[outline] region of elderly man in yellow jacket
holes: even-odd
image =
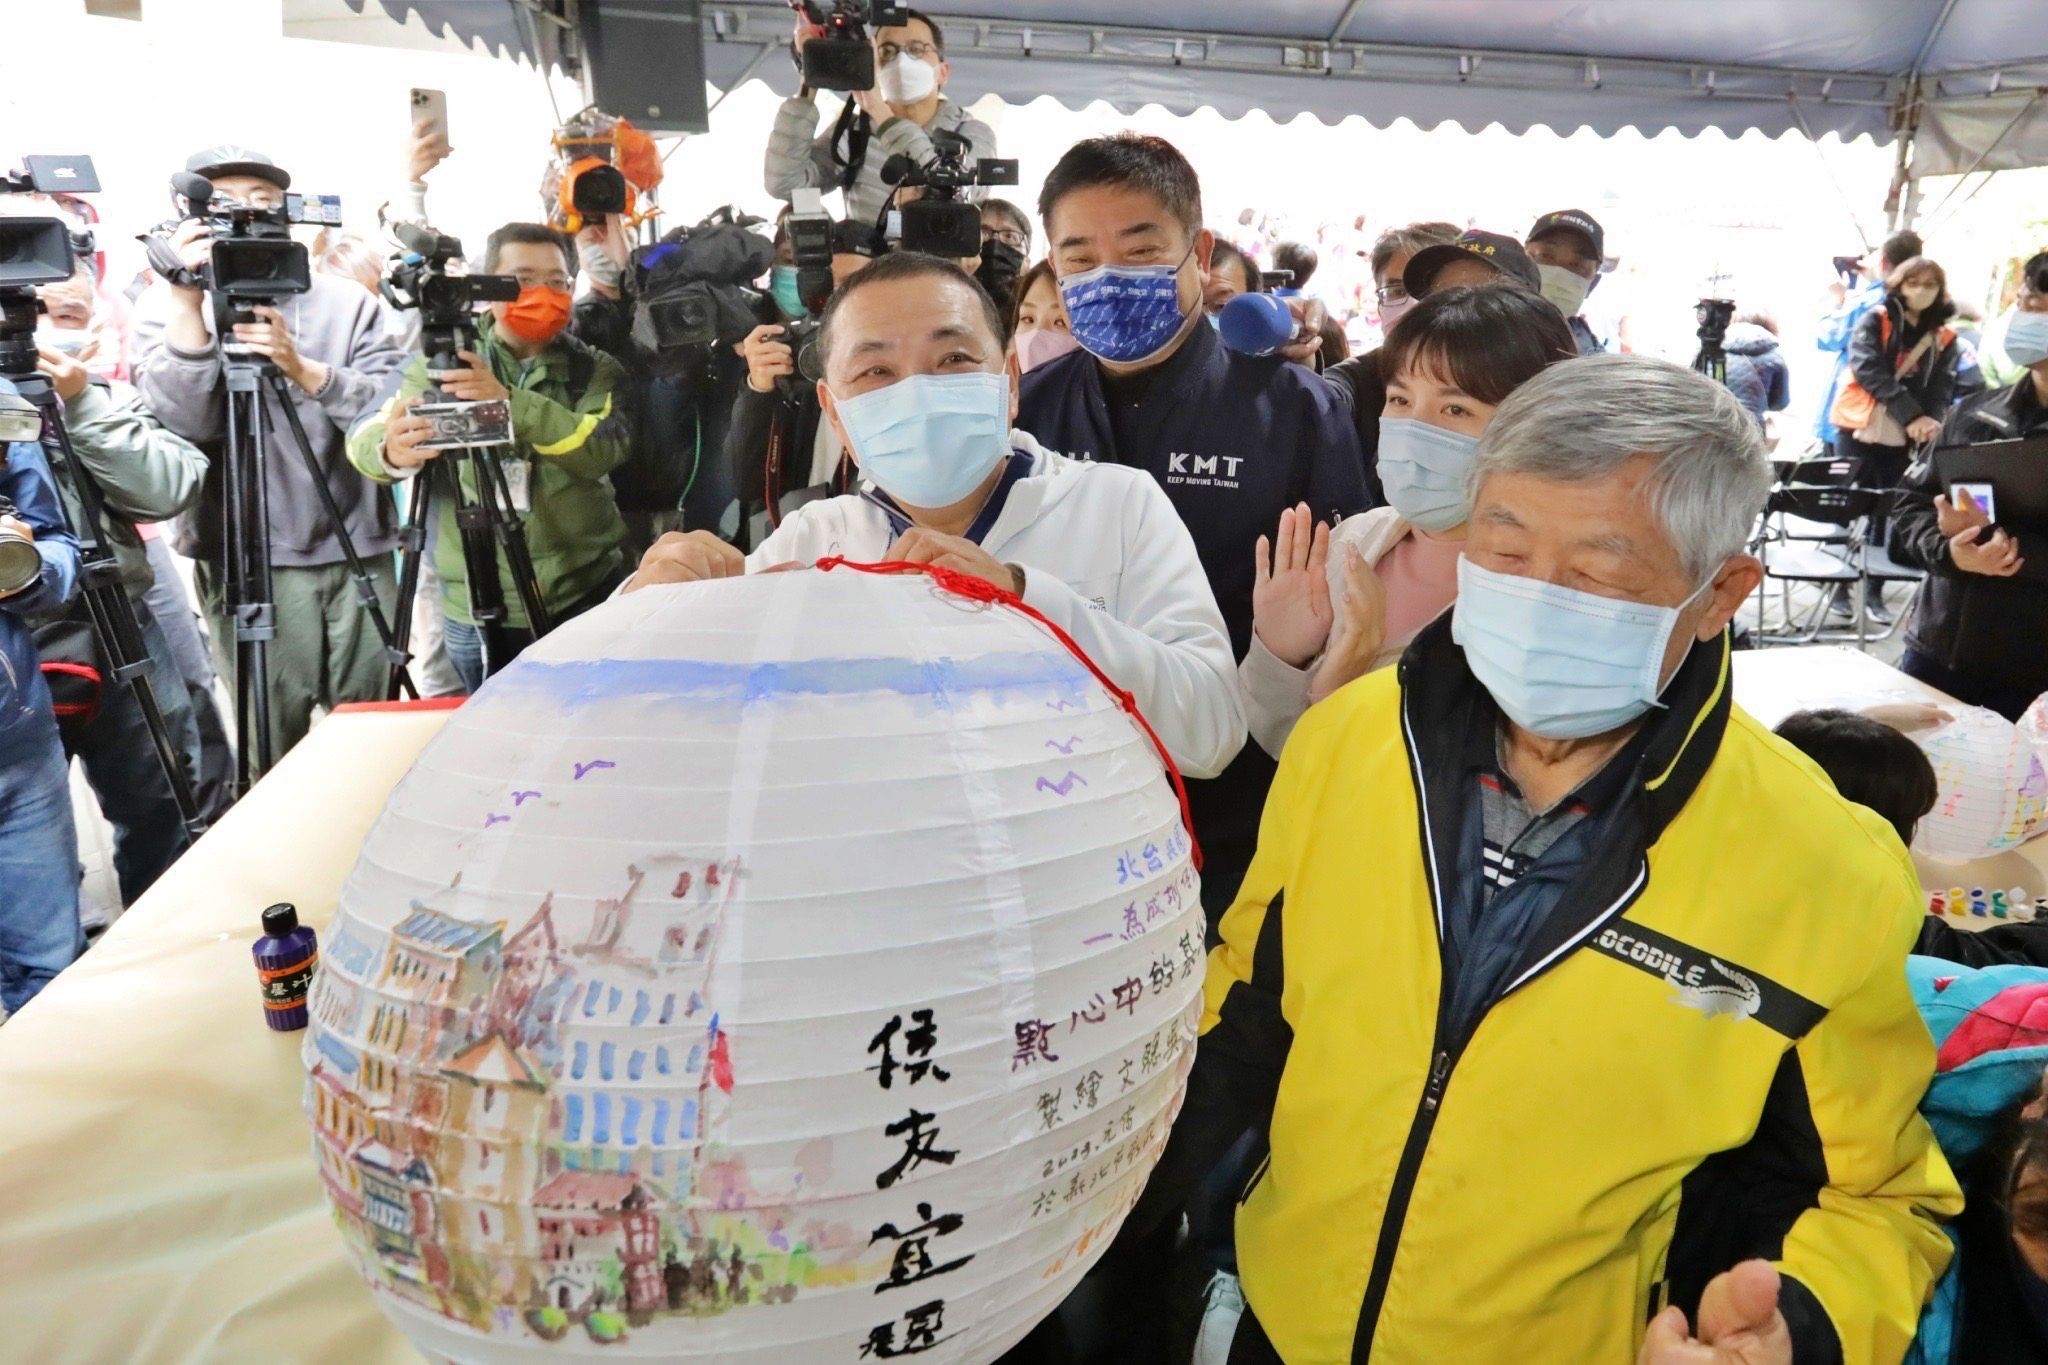
[[[1235,1216],[1244,1300],[1229,1360],[1784,1365],[1899,1361],[1948,1246],[1938,1222],[1961,1208],[1958,1187],[1915,1109],[1935,1060],[1902,970],[1925,909],[1907,852],[1880,818],[1839,798],[1819,770],[1731,703],[1729,623],[1760,575],[1744,547],[1769,479],[1753,424],[1728,392],[1675,366],[1638,357],[1602,355],[1556,365],[1502,404],[1477,455],[1474,511],[1455,608],[1419,636],[1398,667],[1365,677],[1309,712],[1285,749],[1251,869],[1221,928],[1190,1096],[1134,1232],[1247,1127],[1270,1139]]]

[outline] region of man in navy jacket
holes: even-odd
[[[1164,139],[1127,133],[1080,142],[1064,155],[1046,181],[1038,203],[1072,330],[1083,349],[1033,370],[1023,380],[1019,425],[1047,447],[1070,456],[1132,466],[1151,472],[1187,524],[1240,660],[1250,640],[1255,541],[1275,532],[1282,510],[1305,502],[1319,519],[1334,519],[1368,507],[1362,457],[1348,409],[1340,395],[1313,372],[1275,357],[1254,358],[1227,351],[1204,320],[1201,289],[1215,239],[1202,225],[1199,182],[1187,160]],[[1197,834],[1205,851],[1204,898],[1212,923],[1228,905],[1249,861],[1274,763],[1249,744],[1219,778],[1189,784]]]

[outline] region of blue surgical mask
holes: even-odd
[[[1705,583],[1676,608],[1598,596],[1535,579],[1493,572],[1461,557],[1458,566],[1459,586],[1452,619],[1452,639],[1464,649],[1468,666],[1506,716],[1518,726],[1544,739],[1578,739],[1606,733],[1641,717],[1658,700],[1665,647],[1682,613],[1712,581]]]
[[[1388,503],[1406,520],[1424,532],[1439,533],[1463,524],[1470,517],[1465,484],[1474,460],[1479,439],[1419,420],[1384,417],[1380,418],[1377,466]]]
[[[2003,349],[2008,359],[2014,364],[2029,367],[2048,359],[2048,312],[2031,312],[2015,310],[2010,316],[2004,336]]]
[[[901,505],[925,509],[947,508],[965,499],[1009,452],[1009,388],[1007,374],[974,373],[912,375],[886,387],[835,401],[839,420],[864,474]]]
[[[786,319],[797,320],[806,317],[808,313],[799,293],[797,266],[792,265],[776,265],[771,268],[771,294],[778,308]]]
[[[1179,335],[1188,318],[1179,298],[1179,275],[1187,257],[1179,265],[1125,266],[1105,265],[1058,280],[1071,331],[1082,347],[1101,359],[1119,363],[1137,363],[1159,354]]]

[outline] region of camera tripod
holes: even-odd
[[[413,604],[437,493],[452,500],[465,568],[471,620],[482,638],[486,678],[503,668],[515,654],[508,636],[509,618],[498,568],[497,550],[502,548],[531,633],[536,637],[547,633],[552,624],[497,449],[486,446],[446,448],[413,481],[412,498],[400,543],[404,561],[400,576],[396,637],[401,653],[394,658],[386,693],[394,699],[406,677],[402,651],[410,636]],[[429,373],[463,368],[455,353],[459,348],[474,351],[478,342],[452,334],[436,337],[430,328],[423,351]],[[474,472],[476,489],[473,499],[464,487],[460,471],[465,460]],[[423,396],[428,401],[440,401],[440,391],[430,387]]]
[[[406,666],[409,658],[384,615],[370,572],[350,537],[339,501],[315,455],[284,378],[272,362],[222,351],[227,395],[224,484],[223,589],[235,635],[234,659],[237,743],[236,791],[238,795],[273,765],[274,753],[268,673],[268,646],[276,634],[266,478],[270,444],[275,438],[265,394],[275,400],[344,553],[358,601],[371,620],[401,689],[416,697]]]
[[[1695,309],[1699,324],[1696,333],[1701,345],[1690,368],[1724,386],[1727,382],[1727,359],[1724,347],[1727,330],[1732,320],[1735,304],[1729,300],[1708,298],[1700,301]]]
[[[62,405],[50,380],[35,368],[36,349],[29,338],[0,334],[0,376],[11,382],[18,394],[41,410],[41,442],[60,489],[59,506],[78,543],[81,564],[80,591],[95,633],[107,654],[112,682],[128,685],[141,713],[189,841],[197,839],[206,829],[182,753],[169,732],[150,675],[150,660],[133,604],[122,582],[112,550],[103,538],[104,500],[94,479],[76,456],[62,418]]]

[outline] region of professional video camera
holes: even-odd
[[[892,155],[880,170],[882,180],[896,189],[919,188],[924,194],[901,208],[901,244],[904,249],[960,260],[981,254],[980,207],[959,199],[960,190],[969,186],[1017,185],[1019,163],[1014,159],[981,158],[970,171],[965,164],[966,144],[955,137],[935,137],[935,157],[921,166],[904,154]]]
[[[451,498],[465,566],[471,618],[482,635],[487,671],[496,672],[515,652],[507,639],[508,619],[496,556],[501,547],[531,630],[537,635],[549,630],[550,621],[500,451],[515,439],[507,400],[452,401],[430,386],[408,412],[430,423],[430,434],[418,447],[447,454],[414,482],[403,533],[399,590],[391,640],[387,694],[395,699],[406,685],[413,603],[427,549],[436,498]],[[481,303],[514,301],[522,291],[516,276],[466,273],[461,241],[424,225],[400,222],[391,228],[405,250],[387,271],[382,293],[396,307],[421,313],[421,351],[428,376],[468,367],[458,352],[478,349],[474,310]],[[457,471],[458,461],[473,465],[470,485]]]
[[[789,0],[790,8],[822,33],[803,40],[795,56],[805,85],[813,89],[847,92],[865,91],[874,88],[876,81],[873,49],[868,30],[904,26],[909,22],[907,6],[882,0],[832,0],[825,6],[814,0]]]
[[[40,308],[34,286],[68,280],[73,272],[73,235],[67,222],[55,217],[0,217],[0,374],[25,375],[36,373],[35,324]],[[28,156],[21,173],[0,173],[0,193],[90,193],[100,188],[91,161],[84,157]]]
[[[1734,317],[1735,303],[1732,299],[1705,297],[1695,305],[1698,324],[1696,334],[1702,344],[1691,368],[1725,385],[1727,370],[1725,344],[1726,333]]]
[[[517,278],[507,275],[469,274],[462,268],[463,250],[460,240],[419,224],[394,223],[393,231],[407,251],[393,260],[381,289],[394,308],[419,311],[421,318],[421,350],[430,373],[464,368],[458,351],[475,349],[477,343],[474,322],[477,304],[515,300],[521,291]],[[504,402],[429,402],[415,406],[413,413],[433,421],[436,433],[421,448],[450,449],[512,443],[509,409]]]
[[[184,201],[186,213],[163,222],[142,237],[151,266],[174,285],[203,287],[219,300],[272,303],[288,295],[306,292],[312,285],[307,248],[289,236],[293,225],[340,226],[341,212],[339,197],[286,193],[283,207],[263,208],[217,199],[210,180],[191,172],[177,172],[170,178],[175,195]],[[196,270],[186,266],[169,243],[169,236],[187,221],[205,221],[213,240],[208,264]]]
[[[474,315],[478,304],[517,300],[521,289],[516,277],[505,275],[471,274],[462,269],[463,247],[458,239],[417,224],[395,223],[392,228],[406,252],[394,258],[381,288],[385,297],[395,308],[420,311],[422,328],[422,348],[431,369],[458,368],[453,352],[474,342]]]
[[[693,226],[674,229],[658,242],[635,249],[627,281],[633,303],[632,337],[653,358],[651,368],[655,374],[670,375],[682,372],[700,358],[704,347],[739,342],[756,324],[758,294],[749,287],[773,262],[773,243],[754,229],[764,220],[739,213],[727,205]]]
[[[663,180],[663,161],[651,136],[628,121],[590,106],[568,119],[552,136],[555,157],[543,172],[541,193],[549,223],[573,235],[587,225],[602,225],[608,215],[619,214],[633,227],[658,211],[651,194]]]

